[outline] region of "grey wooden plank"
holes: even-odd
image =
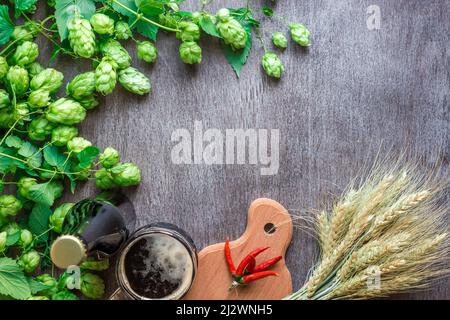
[[[303,214],[306,208],[319,208],[330,201],[329,194],[339,194],[350,180],[377,154],[380,144],[385,152],[398,153],[405,148],[424,155],[429,163],[436,160],[437,149],[441,149],[447,165],[450,151],[449,140],[449,7],[450,1],[378,0],[382,15],[381,30],[371,31],[366,28],[366,8],[374,2],[367,0],[286,0],[277,2],[277,13],[289,20],[304,22],[313,34],[313,45],[308,51],[292,44],[280,55],[286,66],[286,73],[280,81],[269,80],[262,72],[258,61],[264,52],[258,44],[238,81],[226,62],[215,40],[202,39],[204,62],[198,67],[185,66],[178,58],[178,40],[163,34],[158,39],[159,58],[155,66],[149,66],[133,58],[134,64],[152,78],[153,91],[147,98],[136,97],[120,89],[103,99],[101,107],[89,113],[87,120],[80,126],[83,135],[101,147],[112,145],[120,150],[124,159],[136,162],[142,169],[143,182],[141,186],[128,192],[136,206],[140,225],[156,221],[172,222],[187,230],[200,248],[209,244],[222,241],[226,236],[237,237],[244,231],[247,207],[257,197],[272,197],[297,214]],[[276,176],[260,176],[257,168],[249,165],[232,166],[174,165],[170,159],[172,131],[179,128],[192,129],[195,120],[201,120],[206,128],[280,128],[280,170]],[[314,260],[316,246],[312,237],[299,230],[295,234],[287,259],[297,289],[302,284]],[[450,280],[441,280],[432,291],[400,296],[417,299],[450,298]],[[85,64],[75,64],[66,57],[55,62],[70,75],[90,68]],[[287,31],[280,20],[267,21],[266,42],[270,31]],[[88,183],[72,198],[77,199],[94,194],[94,187]],[[211,7],[217,9],[231,2],[215,1]],[[189,1],[182,7],[197,8],[197,1]],[[50,55],[50,47],[42,47],[45,57]]]

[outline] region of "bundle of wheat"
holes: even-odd
[[[376,166],[366,180],[357,186],[354,182],[329,212],[324,211],[316,216],[315,223],[320,249],[320,259],[311,272],[306,284],[297,292],[290,295],[285,299],[366,299],[385,296],[400,292],[426,287],[433,279],[449,274],[450,243],[445,216],[448,206],[448,168],[441,170],[424,170],[415,165],[400,162],[390,166],[382,165]]]

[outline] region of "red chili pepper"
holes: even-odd
[[[231,256],[231,252],[230,248],[229,239],[227,239],[225,243],[225,255],[226,261],[228,265],[229,270],[232,275],[235,275],[236,273],[236,269],[233,261]]]
[[[256,262],[255,258],[252,258],[249,263],[245,269],[243,274],[249,274],[254,272],[254,267],[255,269]]]
[[[265,270],[274,265],[283,258],[281,257],[283,256],[279,256],[275,257],[263,262],[255,267],[253,269],[251,272],[260,272]]]
[[[262,272],[258,272],[247,275],[239,279],[239,283],[242,284],[247,284],[256,280],[270,276],[278,276],[278,273],[271,271],[260,271]]]
[[[239,265],[237,269],[236,274],[238,276],[242,276],[247,266],[251,261],[253,259],[258,255],[268,249],[270,247],[261,247],[253,251],[244,258]]]

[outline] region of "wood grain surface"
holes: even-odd
[[[279,0],[276,5],[276,12],[287,20],[303,22],[311,29],[313,44],[307,51],[292,43],[280,56],[287,69],[281,81],[274,81],[263,74],[259,63],[264,49],[257,43],[238,81],[222,54],[216,40],[204,37],[201,42],[203,49],[203,63],[196,67],[186,66],[178,58],[178,39],[161,33],[158,41],[159,59],[153,67],[134,59],[134,64],[152,78],[153,91],[148,97],[137,97],[119,89],[102,101],[101,107],[89,113],[87,119],[80,126],[82,135],[101,147],[112,145],[119,149],[124,159],[136,162],[142,169],[143,185],[128,192],[137,209],[139,225],[159,221],[175,223],[190,233],[199,248],[241,235],[245,229],[247,208],[254,199],[264,197],[276,199],[292,213],[302,216],[308,210],[321,208],[344,189],[348,182],[371,162],[379,150],[384,154],[398,154],[405,149],[424,156],[424,164],[431,164],[440,157],[446,167],[450,156],[449,134],[450,130],[449,94],[450,72],[449,32],[450,28],[450,0]],[[192,131],[195,120],[202,121],[205,128],[229,129],[238,128],[264,128],[280,130],[280,167],[277,175],[261,176],[257,165],[176,165],[171,162],[171,134],[176,129],[185,128]],[[287,254],[287,264],[292,274],[294,290],[303,283],[316,255],[317,248],[313,237],[301,230],[294,230],[293,241]],[[450,299],[450,279],[437,282],[432,290],[399,296],[403,298],[425,299],[438,298]],[[89,65],[61,57],[52,64],[65,71],[67,81],[72,75],[90,69]],[[374,4],[381,8],[381,29],[371,31],[366,27],[367,7]],[[273,49],[268,38],[271,31],[287,31],[281,18],[267,22],[265,33],[267,47]],[[68,196],[65,200],[77,200],[95,193],[94,185],[88,183],[74,196]],[[214,10],[227,5],[246,2],[217,0],[210,6]],[[41,50],[45,58],[50,56],[51,46],[42,40]],[[190,0],[181,8],[198,9],[198,1]],[[253,1],[258,7],[270,1]]]

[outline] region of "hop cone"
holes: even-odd
[[[113,34],[114,30],[114,20],[112,19],[108,16],[104,14],[100,13],[97,13],[91,16],[90,22],[95,32],[99,34],[109,34],[109,35]]]
[[[145,61],[149,63],[153,63],[157,58],[158,51],[154,44],[148,41],[139,41],[137,44],[137,58]]]
[[[28,101],[29,106],[33,108],[42,108],[47,106],[50,102],[50,92],[44,89],[39,89],[34,91],[33,91],[29,94]]]
[[[99,157],[99,161],[101,165],[105,168],[111,168],[119,163],[120,160],[120,156],[119,152],[115,149],[111,147],[107,147]]]
[[[176,37],[184,42],[189,41],[198,41],[200,37],[200,29],[198,25],[192,22],[188,21],[183,21],[178,24],[178,26],[179,32],[177,32]]]
[[[22,43],[26,41],[33,41],[35,36],[37,35],[39,31],[33,24],[29,23],[25,23],[24,25],[18,26],[15,27],[13,32],[11,36],[11,40],[17,41],[17,43]]]
[[[2,89],[0,89],[0,109],[5,108],[10,106],[10,100],[9,95],[6,90]]]
[[[56,70],[51,68],[47,68],[42,71],[32,78],[30,85],[31,90],[36,90],[41,89],[49,91],[51,93],[58,91],[62,84],[64,77],[62,73]]]
[[[99,103],[95,95],[90,95],[77,100],[82,106],[84,108],[87,110],[93,109],[99,105]]]
[[[129,67],[119,72],[119,81],[124,88],[129,91],[136,94],[141,95],[145,94],[149,92],[151,88],[150,80],[143,74],[133,67]]]
[[[50,122],[43,116],[41,116],[31,121],[28,127],[28,135],[30,139],[40,141],[45,140],[46,137],[51,134],[52,131],[54,127],[54,124]]]
[[[44,70],[44,69],[41,64],[37,62],[34,62],[27,66],[27,70],[31,78],[38,74],[39,73]]]
[[[15,122],[14,115],[9,109],[5,108],[4,109],[0,109],[0,128],[5,128],[7,129],[11,127],[14,123]]]
[[[309,35],[310,37],[310,33],[308,29],[302,24],[297,23],[293,23],[289,25],[290,30],[292,39],[301,46],[307,47],[311,45]]]
[[[129,39],[132,35],[132,33],[127,23],[123,21],[117,21],[115,25],[114,34],[117,40],[125,40]]]
[[[52,134],[51,141],[53,145],[58,146],[64,146],[71,140],[78,135],[78,130],[76,127],[61,125],[52,130]]]
[[[117,65],[118,69],[123,69],[129,67],[131,64],[131,58],[129,54],[122,46],[119,42],[113,39],[110,39],[105,42],[101,44],[100,49],[103,55],[108,56],[114,60]]]
[[[9,67],[7,62],[5,58],[1,56],[0,57],[0,80],[5,77],[8,71]]]
[[[82,57],[88,58],[92,56],[95,52],[95,36],[93,32],[92,28],[88,20],[78,17],[74,17],[69,20],[67,24],[68,32],[68,37],[69,41],[74,53]]]
[[[279,47],[279,48],[283,49],[287,48],[288,42],[288,41],[284,35],[280,32],[274,32],[272,35],[272,40],[275,46]]]
[[[39,50],[37,44],[33,42],[27,41],[21,44],[17,47],[15,52],[13,56],[12,57],[14,64],[21,66],[25,66],[35,61],[39,54]]]
[[[248,40],[248,35],[246,31],[242,25],[234,18],[230,17],[230,18],[224,20],[219,21],[216,26],[219,33],[222,37],[225,43],[230,46],[235,51],[245,48]]]
[[[86,111],[78,102],[65,98],[61,98],[56,101],[50,104],[48,108],[46,113],[46,117],[50,122],[62,124],[69,125],[75,124],[83,121],[86,115]]]
[[[189,64],[197,64],[201,62],[202,60],[202,50],[200,46],[195,42],[183,42],[180,46],[179,51],[180,57],[183,62]]]
[[[266,73],[270,76],[276,78],[280,78],[284,70],[284,66],[279,58],[275,53],[268,52],[263,56],[262,61],[262,65]]]
[[[108,57],[104,57],[100,63],[97,67],[95,71],[95,84],[97,92],[102,93],[100,94],[106,95],[111,93],[115,87],[117,79],[117,76],[115,68],[116,67],[115,63],[112,59]]]
[[[114,166],[110,171],[114,183],[120,186],[128,186],[137,185],[141,182],[140,170],[135,164],[131,163],[125,163]]]
[[[29,86],[29,78],[27,70],[19,66],[14,66],[9,68],[6,78],[10,85],[13,90],[14,90],[16,97],[20,97],[24,95],[26,92]]]
[[[67,85],[66,89],[66,93],[71,96],[77,100],[80,100],[88,96],[92,95],[95,91],[95,72],[91,71],[89,72],[82,73],[73,78]]]

